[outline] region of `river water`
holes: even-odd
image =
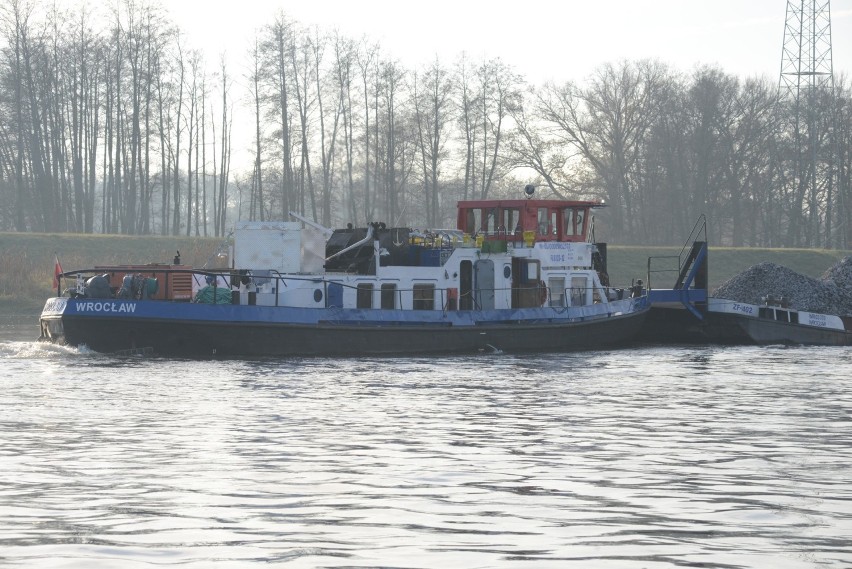
[[[641,347],[611,351],[516,356],[497,353],[470,357],[203,361],[109,356],[31,342],[36,325],[13,323],[0,330],[0,567],[124,568],[337,567],[627,567],[819,567],[852,565],[852,351],[848,348],[761,347]]]

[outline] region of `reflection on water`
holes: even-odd
[[[852,564],[852,486],[849,476],[852,442],[851,351],[831,348],[657,348],[560,355],[384,359],[303,359],[209,362],[110,357],[31,343],[0,342],[3,370],[0,427],[0,566],[43,567],[239,567],[271,563],[299,567],[807,567]]]

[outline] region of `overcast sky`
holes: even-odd
[[[224,50],[233,64],[244,66],[243,58],[257,30],[281,10],[298,22],[330,31],[336,29],[353,38],[367,37],[379,42],[385,52],[410,67],[433,60],[436,54],[450,65],[463,51],[473,59],[500,57],[534,84],[571,79],[580,81],[601,63],[624,59],[657,58],[687,72],[699,64],[716,64],[726,71],[742,76],[764,75],[776,79],[779,74],[786,0],[525,0],[505,1],[430,0],[425,2],[398,0],[165,0],[166,5],[192,45],[206,51],[208,61],[215,62]],[[832,37],[835,74],[852,70],[852,0],[832,1]]]

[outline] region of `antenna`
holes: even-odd
[[[787,0],[778,100],[786,124],[781,125],[781,143],[790,145],[780,153],[780,166],[784,171],[791,187],[783,193],[790,196],[790,214],[786,241],[788,245],[820,246],[845,245],[845,239],[840,242],[832,235],[834,218],[845,211],[842,192],[834,192],[834,135],[835,131],[834,108],[835,94],[833,72],[830,12],[830,0]]]

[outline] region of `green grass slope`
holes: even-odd
[[[815,249],[781,249],[714,247],[709,248],[709,286],[711,291],[735,275],[754,265],[763,262],[769,262],[787,267],[802,274],[816,278],[820,278],[826,270],[838,261],[852,253],[852,251]],[[673,286],[677,273],[675,269],[678,265],[676,257],[681,253],[681,247],[610,246],[608,250],[608,270],[613,286],[622,286],[631,283],[631,279],[641,278],[645,282],[648,271],[648,257],[654,257],[651,264],[651,285],[655,288],[665,288]]]

